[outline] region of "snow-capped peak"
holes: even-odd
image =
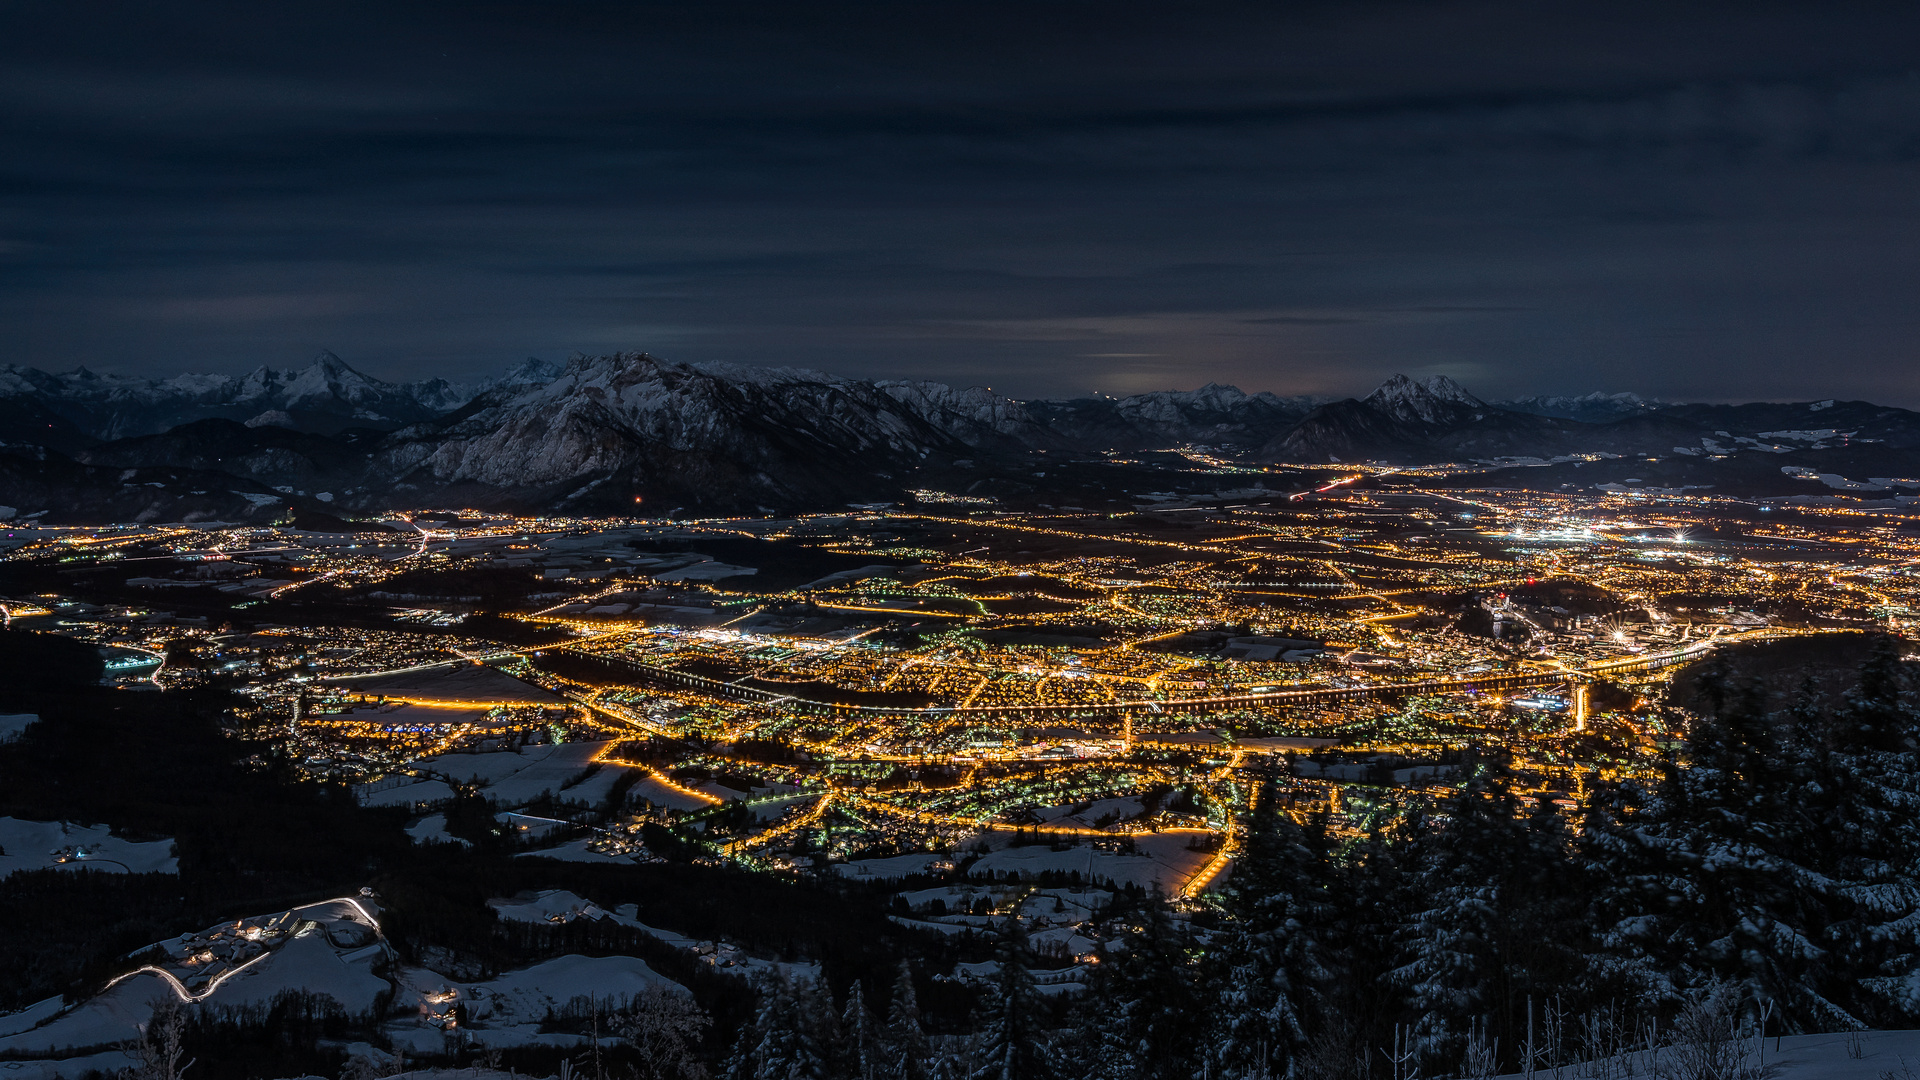
[[[510,386],[543,385],[561,376],[566,370],[564,365],[536,357],[530,357],[510,367],[504,376],[497,380],[493,385]]]
[[[1629,392],[1595,392],[1574,396],[1533,396],[1492,402],[1496,407],[1517,412],[1589,422],[1607,422],[1668,407],[1666,403]]]
[[[356,403],[384,396],[396,390],[391,385],[369,377],[351,367],[331,352],[322,352],[307,368],[282,373],[285,400],[289,407],[297,407],[307,400],[335,399]]]
[[[1440,422],[1463,410],[1485,410],[1487,405],[1446,376],[1432,376],[1418,381],[1402,374],[1396,374],[1364,399],[1364,403],[1402,419],[1431,423]]]

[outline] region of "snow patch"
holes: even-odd
[[[78,825],[64,822],[36,822],[7,817],[0,822],[0,879],[25,871],[52,868],[72,870],[85,869],[111,873],[179,873],[179,866],[172,839],[138,843],[114,837],[107,827]]]
[[[11,742],[19,738],[27,728],[39,720],[38,714],[0,714],[0,744]]]

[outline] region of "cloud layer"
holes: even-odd
[[[16,7],[0,20],[0,309],[12,362],[150,372],[294,363],[325,347],[385,377],[458,375],[531,355],[641,348],[672,356],[982,383],[1022,395],[1135,390],[1223,381],[1284,392],[1356,392],[1394,371],[1452,374],[1487,394],[1627,389],[1682,399],[1849,396],[1920,405],[1913,344],[1920,257],[1920,10],[1908,5],[1445,4],[489,5],[103,5]]]

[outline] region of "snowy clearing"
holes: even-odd
[[[833,870],[842,876],[859,880],[897,880],[925,872],[932,863],[942,860],[946,857],[933,853],[915,853],[884,858],[857,860],[835,865]]]
[[[0,714],[0,744],[4,744],[18,738],[30,726],[39,720],[38,714]]]
[[[605,767],[569,789],[568,784],[581,777],[610,743],[598,740],[594,742],[531,745],[519,750],[469,754],[449,754],[420,759],[408,768],[445,777],[456,783],[481,785],[481,794],[499,804],[522,804],[547,793],[566,801],[603,802],[618,776],[617,768]],[[409,790],[405,787],[379,793],[375,797]]]
[[[629,798],[637,800],[643,800],[661,809],[683,811],[699,809],[711,805],[709,801],[667,784],[652,774],[647,774],[635,783],[629,791]]]
[[[808,977],[817,973],[817,965],[810,963],[790,963],[751,956],[737,946],[725,942],[697,940],[678,933],[653,927],[638,921],[636,904],[624,904],[610,912],[575,894],[563,889],[520,894],[510,899],[496,898],[487,902],[502,920],[538,923],[563,923],[581,919],[605,919],[643,932],[671,946],[692,951],[711,966],[744,975],[765,971],[779,970],[795,976]]]
[[[375,785],[362,785],[358,788],[361,805],[370,807],[403,806],[422,807],[450,801],[456,796],[451,786],[440,780],[421,780],[416,782],[386,787]]]
[[[594,838],[581,838],[552,847],[516,853],[516,858],[545,858],[569,862],[614,863],[631,865],[641,861],[625,854],[611,854],[591,850],[590,845],[594,842]]]
[[[1747,1052],[1744,1066],[1764,1069],[1767,1080],[1920,1080],[1920,1030],[1884,1030],[1853,1033],[1835,1033],[1743,1040]],[[1566,1080],[1593,1080],[1601,1076],[1622,1077],[1632,1075],[1654,1077],[1670,1074],[1671,1047],[1653,1053],[1641,1052],[1616,1058],[1536,1072],[1533,1080],[1542,1080],[1551,1075]],[[1495,1080],[1524,1080],[1523,1074],[1508,1074]]]
[[[134,1037],[151,1016],[154,1002],[188,995],[220,1006],[265,1002],[286,989],[300,989],[332,997],[351,1013],[368,1013],[389,984],[373,973],[385,954],[385,946],[356,903],[340,899],[219,925],[154,945],[169,958],[158,966],[130,972],[101,993],[64,1010],[47,1001],[0,1019],[0,1029],[12,1032],[0,1039],[0,1053],[66,1056],[113,1046]]]
[[[549,1014],[580,998],[621,1002],[656,987],[685,995],[685,988],[653,971],[644,961],[628,956],[590,957],[569,954],[522,969],[506,972],[491,980],[467,983],[452,981],[426,968],[402,968],[396,977],[396,1006],[414,1006],[417,1015],[388,1023],[386,1033],[398,1045],[415,1052],[434,1053],[441,1049],[442,1031],[455,1005],[464,1006],[467,1012],[466,1037],[484,1046],[577,1045],[586,1041],[584,1036],[540,1032],[541,1023]]]
[[[1188,844],[1212,835],[1202,830],[1169,830],[1159,833],[1133,834],[1137,855],[1079,845],[1055,852],[1047,845],[1010,847],[984,855],[967,870],[970,876],[1000,875],[1011,872],[1028,878],[1050,870],[1063,874],[1078,871],[1086,881],[1108,881],[1118,885],[1135,884],[1148,889],[1157,884],[1163,892],[1172,894],[1211,860],[1212,853],[1188,849]]]
[[[178,873],[178,860],[172,840],[134,842],[113,837],[107,827],[78,825],[62,822],[37,822],[11,818],[0,818],[0,879],[24,871],[49,868],[84,869],[115,873]]]
[[[472,847],[472,842],[453,835],[446,831],[447,821],[445,814],[432,814],[406,827],[406,832],[415,843],[454,843],[464,847]]]

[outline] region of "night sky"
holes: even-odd
[[[1451,375],[1485,396],[1627,390],[1678,400],[1856,397],[1920,407],[1920,5],[1547,3],[987,4],[130,4],[76,0],[0,5],[0,362],[157,375],[302,364],[323,348],[385,379],[488,374],[524,357],[640,348],[674,359],[807,366],[862,377],[927,377],[1031,396],[1193,387],[1212,380],[1285,393],[1360,393],[1392,372]]]

